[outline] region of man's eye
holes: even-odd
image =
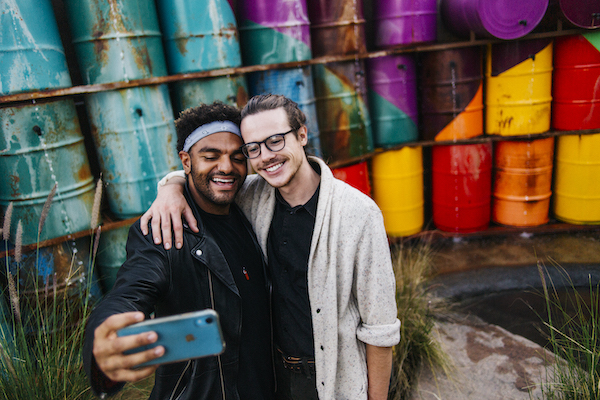
[[[270,139],[269,142],[270,145],[279,145],[282,141],[284,139],[277,137],[276,138]]]

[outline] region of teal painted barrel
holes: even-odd
[[[176,137],[173,114],[167,85],[134,88],[86,95],[86,105],[106,189],[110,210],[118,217],[124,219],[140,215],[148,209],[157,194],[156,183],[167,173],[181,167],[176,148]]]
[[[64,0],[68,14],[71,33],[82,77],[86,84],[96,84],[147,78],[167,75],[167,71],[161,35],[154,1],[134,0],[113,0],[109,1],[87,0]]]
[[[312,69],[308,66],[289,69],[273,70],[250,73],[247,77],[250,95],[266,94],[270,93],[283,95],[297,103],[299,107],[307,117],[308,141],[307,151],[311,154],[321,157],[322,155],[315,97],[313,83]]]
[[[104,294],[108,293],[113,288],[116,278],[117,272],[126,259],[126,246],[130,225],[126,225],[112,230],[102,232],[100,239],[96,261],[97,268],[101,289]]]
[[[18,221],[21,220],[23,225],[23,245],[37,242],[38,226],[44,204],[56,183],[57,191],[40,236],[41,241],[89,229],[95,190],[94,180],[90,170],[83,137],[81,133],[75,107],[71,99],[53,102],[15,107],[0,108],[0,176],[0,204],[4,210],[11,201],[14,205],[11,231],[15,232]]]
[[[371,127],[371,122],[368,107],[364,62],[360,60],[354,61],[313,65],[313,71],[321,146],[324,158],[329,162],[344,161],[349,161],[360,158],[374,149]]]
[[[242,108],[248,102],[248,89],[246,83],[246,77],[241,75],[210,78],[173,82],[172,87],[175,94],[173,97],[173,107],[176,114],[188,108],[197,106],[202,103],[208,104],[217,101],[237,107]]]
[[[70,87],[71,83],[64,51],[50,0],[20,0],[1,3],[0,26],[0,95],[37,90]]]

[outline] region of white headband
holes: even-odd
[[[203,125],[195,129],[186,139],[184,143],[183,150],[185,152],[189,152],[190,148],[197,142],[205,137],[215,133],[222,132],[229,132],[235,134],[241,138],[240,128],[234,123],[230,121],[213,121],[213,122]]]

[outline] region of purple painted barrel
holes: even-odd
[[[379,48],[386,48],[404,44],[435,41],[437,32],[437,0],[408,1],[394,0],[376,0],[374,4],[374,14],[375,46]]]
[[[238,14],[241,50],[244,65],[254,65],[279,63],[308,60],[312,57],[310,39],[310,24],[307,11],[306,0],[241,0],[238,4]]]
[[[307,0],[308,11],[311,24],[311,38],[313,55],[316,57],[327,55],[341,55],[357,53],[366,52],[365,25],[362,2],[354,0]]]
[[[497,0],[491,1],[469,0],[441,0],[441,17],[448,29],[461,36],[468,36],[472,30],[477,36],[494,37],[501,39],[514,39],[522,37],[531,32],[541,21],[548,7],[549,0]]]
[[[600,1],[594,0],[559,0],[560,9],[566,18],[573,24],[579,27],[590,29],[598,28],[600,25]]]

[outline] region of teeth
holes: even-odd
[[[278,164],[277,164],[268,168],[266,168],[266,171],[271,172],[275,171],[276,170],[282,166],[283,164],[284,163],[280,163]]]
[[[233,179],[229,179],[217,178],[213,178],[214,183],[215,182],[224,183],[233,183],[234,181]]]

